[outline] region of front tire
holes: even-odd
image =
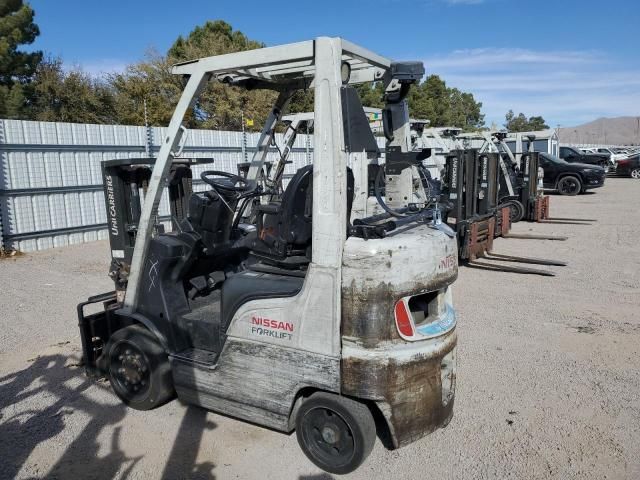
[[[316,465],[329,473],[340,474],[350,473],[359,467],[369,455],[375,443],[376,433],[375,421],[368,407],[362,403],[342,396],[321,392],[317,392],[304,401],[296,416],[296,433],[299,445],[307,457]]]
[[[558,192],[562,195],[574,196],[578,194],[582,191],[583,186],[581,181],[578,177],[574,176],[565,176],[558,181],[557,188]]]
[[[640,179],[640,167],[635,167],[637,168],[633,168],[630,172],[630,176],[635,179]]]
[[[525,209],[523,204],[517,200],[513,199],[507,201],[500,205],[500,207],[509,207],[510,211],[510,219],[511,223],[520,222],[524,217],[525,213]]]
[[[117,396],[129,407],[139,410],[149,410],[164,404],[174,397],[175,393],[171,371],[166,352],[151,333],[142,326],[135,325],[118,330],[111,338],[106,349],[109,362],[109,379],[112,387]]]

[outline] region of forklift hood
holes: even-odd
[[[456,240],[425,224],[419,224],[393,233],[383,239],[369,239],[349,238],[345,243],[342,271],[342,330],[343,340],[348,339],[367,348],[374,348],[381,343],[403,341],[394,322],[394,305],[402,298],[443,290],[456,280],[458,272]]]

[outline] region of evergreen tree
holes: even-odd
[[[484,116],[481,112],[482,102],[477,102],[471,93],[462,92],[456,88],[447,87],[446,82],[436,75],[430,75],[421,84],[413,86],[408,96],[410,114],[413,118],[426,119],[430,120],[430,126],[438,127],[451,126],[461,128],[467,131],[480,129],[484,124]]]
[[[250,39],[239,31],[234,31],[230,25],[219,20],[195,28],[186,38],[179,37],[168,51],[167,56],[151,55],[148,60],[129,67],[125,73],[112,76],[110,80],[116,95],[116,110],[119,121],[124,123],[139,124],[143,123],[143,105],[146,98],[149,118],[151,123],[157,125],[167,125],[182,91],[181,79],[171,74],[171,64],[202,57],[218,55],[264,47],[262,43]],[[216,82],[210,82],[202,93],[195,108],[187,115],[186,122],[190,127],[217,129],[240,130],[242,114],[246,120],[253,120],[253,126],[247,129],[259,130],[266,119],[277,94],[271,91],[261,90],[251,91],[222,85]]]
[[[39,30],[33,21],[34,17],[34,12],[29,5],[20,0],[0,0],[0,117],[9,118],[27,118],[32,92],[29,85],[42,58],[42,52],[25,53],[17,49],[22,45],[31,44],[39,34]]]
[[[536,131],[548,129],[549,128],[542,116],[532,116],[527,119],[526,114],[520,113],[516,116],[512,110],[509,110],[505,116],[505,123],[504,125],[507,130],[511,132],[517,132]]]

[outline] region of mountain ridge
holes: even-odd
[[[560,143],[579,144],[620,145],[640,145],[640,116],[624,116],[620,117],[601,117],[591,122],[573,127],[566,127],[560,128],[559,133]]]

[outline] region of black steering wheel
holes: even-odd
[[[243,192],[248,190],[251,188],[249,182],[241,176],[222,171],[209,170],[201,173],[200,178],[207,184],[216,189],[237,192]],[[215,176],[216,177],[222,177],[231,180],[232,183],[223,182],[218,179],[210,178]],[[241,184],[238,186],[235,184]]]

